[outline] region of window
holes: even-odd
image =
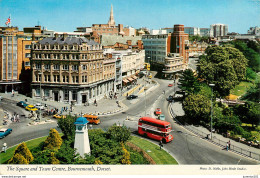
[[[77,65],[73,65],[72,68],[72,70],[77,71],[78,71],[78,66]]]
[[[50,64],[46,64],[45,67],[45,69],[50,69]]]
[[[58,75],[53,75],[54,81],[55,82],[60,82],[60,76]]]
[[[86,65],[83,65],[82,68],[82,70],[86,70],[87,69]]]
[[[41,64],[36,64],[36,69],[41,69]]]
[[[64,100],[69,100],[69,90],[64,90]]]
[[[69,76],[65,75],[63,77],[63,83],[68,83],[69,81]]]
[[[46,89],[44,91],[44,96],[48,96],[47,97],[49,96],[49,91],[50,90]]]
[[[44,81],[46,82],[50,82],[50,75],[44,75]]]
[[[31,49],[31,45],[25,45],[25,49]]]
[[[60,66],[59,65],[55,65],[53,66],[54,70],[59,70],[60,68]]]
[[[25,56],[26,58],[30,58],[31,56],[31,54],[30,53],[26,53]]]
[[[53,54],[53,59],[58,59],[58,55],[57,54]]]
[[[30,66],[30,62],[25,62],[25,66]]]
[[[69,65],[63,65],[63,70],[69,70]]]
[[[72,91],[72,100],[77,100],[77,91]]]

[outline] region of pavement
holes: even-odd
[[[212,137],[214,142],[220,143],[220,145],[226,145],[226,144],[230,139],[231,145],[231,149],[241,152],[239,151],[242,149],[246,155],[247,154],[250,152],[253,152],[260,155],[260,149],[238,142],[229,138],[223,136],[223,135],[215,133],[212,133]],[[201,135],[205,135],[210,134],[210,131],[204,127],[200,126],[188,125],[182,126],[188,130],[191,130]],[[183,111],[181,102],[173,102],[173,103],[168,106],[170,106],[174,116],[182,116],[184,115],[184,111]],[[259,161],[260,159],[257,155],[252,155],[256,157]]]
[[[19,94],[15,93],[13,97],[11,93],[0,93],[0,95],[4,99],[13,103],[16,103],[20,101],[25,101],[26,99],[29,104],[35,105],[36,103],[40,103],[43,105],[47,105],[47,109],[51,110],[57,108],[60,114],[62,107],[66,107],[69,109],[65,112],[64,110],[61,114],[64,115],[68,114],[80,116],[82,114],[93,114],[101,116],[111,115],[119,113],[124,111],[128,109],[129,102],[127,102],[125,97],[134,94],[139,96],[137,97],[142,97],[146,93],[151,91],[157,84],[156,82],[152,82],[152,80],[145,77],[141,77],[143,78],[138,78],[136,84],[123,88],[123,90],[119,92],[117,99],[104,98],[97,101],[97,106],[92,103],[87,106],[81,105],[77,105],[73,106],[73,110],[70,112],[70,105],[66,103],[54,101],[45,101],[38,98],[33,99],[24,95]],[[6,114],[2,108],[0,108],[0,128],[3,127],[2,122],[3,124],[3,119]],[[49,120],[42,118],[41,123],[32,123],[35,124],[41,124]],[[132,104],[133,101],[129,101]],[[25,111],[24,113],[30,113]],[[11,115],[12,113],[8,113]]]

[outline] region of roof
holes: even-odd
[[[81,45],[83,43],[87,43],[89,45],[96,45],[100,44],[92,40],[88,40],[87,38],[81,37],[67,37],[66,36],[65,41],[63,37],[57,37],[59,38],[51,37],[46,37],[48,38],[44,38],[44,39],[39,41],[40,44],[45,44],[47,43],[52,45],[56,43],[60,44],[63,45],[61,44],[66,44],[70,45],[75,44]]]
[[[75,120],[77,121],[73,123],[76,125],[84,125],[88,123],[90,121],[86,121],[88,120],[84,117],[80,117]]]
[[[132,41],[132,45],[138,44],[137,43],[137,41],[142,39],[142,37],[140,36],[134,36],[136,37],[130,36],[125,36],[121,37],[123,36],[111,35],[102,35],[101,41],[101,45],[104,46],[111,46],[117,43],[118,41],[118,43],[127,44],[127,40],[131,40]]]
[[[166,121],[157,120],[157,119],[149,117],[141,117],[143,118],[139,118],[144,121],[152,122],[159,125],[169,125],[170,123]]]

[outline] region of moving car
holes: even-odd
[[[83,117],[84,117],[88,120],[90,124],[96,124],[96,125],[100,124],[100,120],[98,116],[85,114]]]
[[[154,112],[155,115],[160,115],[162,113],[160,108],[157,108]]]
[[[0,138],[3,138],[8,135],[12,132],[12,129],[3,128],[1,129],[0,130]]]
[[[24,108],[29,105],[24,101],[20,101],[17,103],[17,106],[19,106]]]
[[[168,84],[168,87],[172,87],[174,85],[172,84]]]
[[[37,111],[38,109],[32,105],[27,105],[25,108],[26,110],[31,111]]]
[[[171,94],[166,100],[170,102],[171,102],[175,99],[174,98]]]
[[[130,95],[126,98],[129,100],[130,100],[134,99],[139,97],[136,95]]]
[[[37,103],[33,106],[36,106],[34,107],[40,110],[43,110],[44,108],[44,107],[41,103]]]
[[[54,117],[52,118],[61,119],[61,118],[64,119],[67,117],[64,115],[56,114],[52,116]]]
[[[159,120],[165,121],[165,116],[162,114],[161,113],[158,117]]]

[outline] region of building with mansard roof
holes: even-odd
[[[66,34],[59,38],[57,33],[54,37],[49,37],[33,44],[32,49],[31,67],[32,69],[32,97],[40,97],[46,100],[48,100],[80,104],[85,103],[91,103],[102,98],[106,95],[107,96],[112,92],[114,92],[115,66],[115,60],[107,57],[103,55],[102,46],[98,43],[92,40],[89,40],[83,37],[70,37]]]

